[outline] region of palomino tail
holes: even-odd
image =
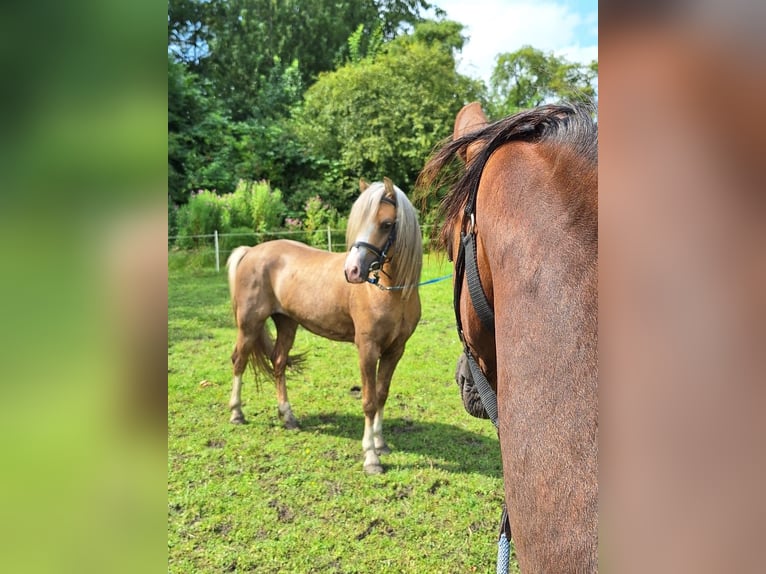
[[[239,263],[249,250],[251,248],[247,246],[239,246],[232,251],[227,261],[228,281],[233,305],[234,303],[234,288],[237,268]]]
[[[272,353],[274,344],[264,323],[256,335],[254,340],[247,348],[247,358],[251,365],[255,374],[262,373],[269,375],[273,375],[272,365],[269,361]],[[237,317],[238,311],[236,292],[236,276],[238,265],[251,248],[247,246],[239,246],[233,250],[227,260],[227,272],[232,308],[237,326],[240,330],[247,329],[247,325],[242,325]],[[237,348],[232,357],[232,361],[236,363],[236,355],[242,350]]]
[[[236,290],[236,275],[238,267],[241,261],[251,248],[247,246],[240,246],[234,249],[227,260],[227,271],[233,312],[238,329],[248,331],[251,336],[250,343],[246,348],[246,354],[258,381],[258,373],[274,377],[273,365],[275,344],[265,323],[261,323],[260,327],[239,323],[247,323],[238,317]],[[303,359],[303,354],[298,355],[289,355],[287,359],[287,367],[298,368]],[[237,349],[231,359],[236,361]]]

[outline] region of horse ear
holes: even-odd
[[[359,186],[360,192],[364,192],[369,186],[370,184],[364,178],[360,178],[359,182]]]
[[[461,109],[456,116],[452,139],[456,139],[471,132],[482,129],[488,125],[488,121],[483,111],[479,102],[472,102]],[[468,163],[478,152],[481,146],[481,142],[475,142],[465,149],[458,152],[461,158]]]
[[[394,197],[396,196],[393,183],[392,180],[387,177],[384,177],[384,185],[385,193],[390,196]]]

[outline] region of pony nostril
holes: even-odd
[[[359,276],[359,265],[352,265],[354,266],[347,267],[344,271],[345,277],[348,282],[350,282],[355,279]]]

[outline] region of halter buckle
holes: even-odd
[[[469,215],[470,219],[466,228],[466,233],[475,234],[476,230],[475,221],[475,217],[474,213],[470,213]]]

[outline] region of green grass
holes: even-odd
[[[306,356],[301,372],[288,372],[288,395],[301,430],[285,431],[278,419],[273,384],[255,385],[248,370],[243,391],[243,410],[250,424],[231,426],[227,406],[231,383],[230,354],[236,339],[225,276],[192,261],[188,267],[181,254],[172,254],[169,267],[168,450],[168,572],[262,572],[425,573],[494,572],[497,530],[502,502],[502,475],[498,442],[490,422],[472,418],[464,412],[454,380],[455,363],[461,348],[455,332],[450,280],[421,287],[422,318],[395,373],[386,409],[383,433],[393,453],[382,458],[385,474],[368,478],[362,471],[361,441],[364,423],[360,399],[349,390],[360,383],[355,346],[322,339],[300,329],[293,350]],[[443,256],[426,256],[423,280],[448,274],[452,268]]]

